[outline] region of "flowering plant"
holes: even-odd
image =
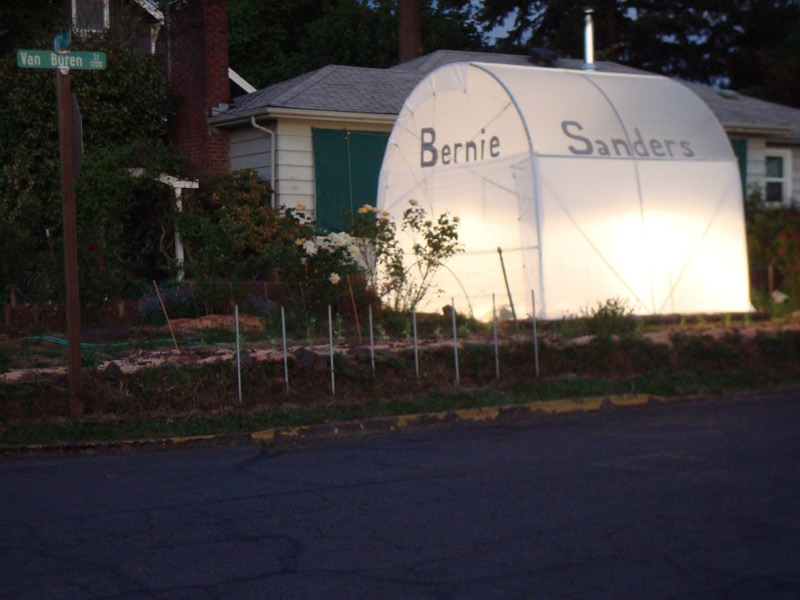
[[[767,206],[762,200],[759,193],[751,193],[746,204],[746,219],[750,269],[767,266],[769,277],[768,287],[781,285],[788,294],[796,300],[800,300],[800,209],[797,205],[783,206]],[[776,272],[778,281],[773,281],[773,272]]]
[[[366,268],[373,285],[395,310],[409,310],[418,304],[431,290],[436,275],[448,259],[463,251],[463,247],[458,241],[459,217],[442,212],[435,220],[429,218],[425,209],[421,207],[418,201],[411,199],[400,224],[401,231],[407,236],[407,244],[403,245],[397,240],[397,226],[388,213],[367,205],[358,210],[360,218],[354,231],[360,232],[369,243],[370,262]],[[410,249],[410,255],[405,254]]]

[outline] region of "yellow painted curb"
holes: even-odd
[[[626,407],[635,406],[643,406],[648,404],[653,401],[663,402],[663,398],[642,394],[631,394],[633,395],[617,396],[610,397],[609,399],[614,406]]]
[[[179,437],[174,437],[166,438],[169,442],[175,444],[179,444],[196,441],[200,441],[214,439],[218,436],[214,434],[208,434],[206,435],[189,436]]]
[[[443,422],[449,419],[458,422],[493,422],[505,413],[520,411],[553,415],[598,411],[608,407],[618,407],[622,408],[644,406],[654,401],[661,403],[667,402],[664,398],[641,394],[630,395],[602,396],[533,402],[526,404],[471,408],[429,413],[419,413],[386,418],[376,418],[365,421],[338,423],[324,423],[317,426],[288,427],[263,430],[250,433],[249,437],[253,440],[270,442],[288,438],[303,439],[308,433],[320,438],[318,431],[327,432],[336,437],[352,428],[356,428],[360,431],[387,429],[391,432],[404,429],[416,424],[429,424],[437,421]]]
[[[482,422],[495,420],[500,415],[502,408],[500,407],[478,407],[480,408],[466,409],[462,409],[454,411],[456,418],[461,421]]]

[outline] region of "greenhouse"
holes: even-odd
[[[435,285],[443,294],[428,296],[422,309],[437,309],[454,297],[458,309],[484,319],[491,316],[493,293],[499,307],[514,304],[518,315],[535,313],[541,319],[576,314],[614,297],[625,301],[636,314],[750,311],[743,199],[738,165],[724,130],[707,106],[684,85],[660,76],[605,73],[481,63],[460,63],[443,66],[422,80],[407,99],[390,136],[379,179],[378,206],[399,221],[413,199],[434,216],[446,212],[460,217],[459,236],[465,250],[440,271]]]

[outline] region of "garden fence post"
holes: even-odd
[[[456,313],[454,301],[454,298],[451,298],[451,311],[454,346],[454,355],[455,377],[455,383],[456,387],[460,387],[459,359],[458,350],[458,341],[456,321]]]
[[[372,308],[371,303],[368,307],[369,325],[370,356],[371,363],[372,375],[374,380],[376,375],[375,360],[375,350],[374,346],[373,325],[373,321]]]
[[[535,291],[531,289],[532,305],[532,318],[533,340],[534,349],[535,369],[535,374],[538,379],[539,376],[539,365],[538,346],[537,325],[536,310]]]
[[[281,306],[281,319],[282,335],[283,351],[284,373],[286,389],[287,396],[290,391],[289,383],[288,360],[286,330],[285,313],[284,306]]]
[[[168,313],[161,295],[157,284],[154,279],[153,282],[158,299],[165,317],[176,351],[180,351],[178,345]]]
[[[517,317],[511,292],[508,280],[505,266],[503,256],[502,248],[498,246],[497,250],[501,264],[502,272],[508,297],[514,323],[516,333],[519,334],[519,323]]]
[[[357,331],[357,336],[359,344],[363,343],[362,342],[362,338],[358,313],[357,306],[349,274],[346,277],[347,282],[351,301],[353,310],[355,323]]]
[[[238,400],[241,405],[242,402],[242,392],[241,369],[241,349],[239,327],[239,322],[238,305],[234,305],[235,328],[236,342],[236,353],[237,373],[238,395]]]
[[[417,331],[416,308],[416,304],[412,308],[412,327],[413,345],[415,365],[415,372],[418,382],[420,378],[418,345]]]
[[[496,380],[500,380],[499,354],[498,331],[498,323],[496,309],[495,293],[492,293],[492,305],[493,327],[494,356],[495,362],[495,374]]]
[[[328,307],[329,335],[330,363],[331,385],[331,395],[335,397],[335,385],[334,362],[334,354],[333,333],[332,310],[330,303]]]

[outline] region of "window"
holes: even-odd
[[[315,170],[316,220],[318,227],[331,231],[342,231],[350,228],[353,216],[357,209],[365,204],[376,204],[378,178],[389,134],[381,132],[373,132],[325,129],[313,129],[312,134]]]
[[[771,150],[767,152],[765,159],[765,173],[764,184],[765,202],[776,203],[788,202],[791,198],[791,155],[789,151],[779,150]]]
[[[96,32],[108,30],[110,24],[109,0],[72,0],[72,24],[74,29],[79,32]]]

